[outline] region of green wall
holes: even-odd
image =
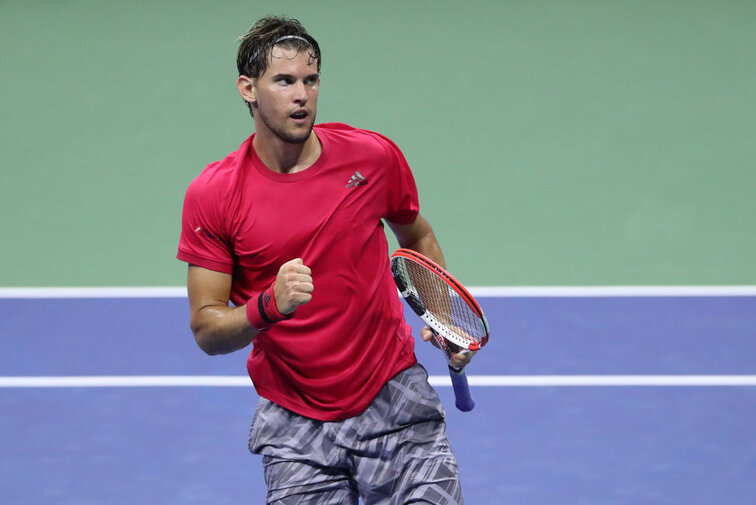
[[[175,259],[183,194],[188,182],[208,163],[236,148],[254,127],[235,89],[235,40],[261,14],[285,14],[299,18],[320,42],[324,57],[318,121],[341,121],[388,134],[403,148],[419,183],[423,213],[435,227],[451,268],[463,282],[474,285],[756,284],[756,236],[751,219],[756,213],[756,58],[756,3],[675,1],[508,1],[468,2],[432,1],[347,2],[135,1],[0,1],[0,223],[0,286],[181,285],[186,267]]]

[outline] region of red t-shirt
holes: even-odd
[[[315,291],[310,303],[298,307],[292,319],[280,322],[255,337],[247,368],[258,394],[303,416],[326,421],[344,419],[362,413],[389,378],[415,363],[414,344],[390,271],[389,257],[382,219],[405,225],[414,221],[418,214],[418,197],[411,171],[397,145],[381,135],[342,124],[320,124],[313,128],[322,145],[322,154],[314,165],[293,175],[270,171],[260,160],[252,145],[253,135],[225,159],[211,164],[190,184],[185,198],[178,258],[192,264],[232,275],[231,301],[238,306],[246,304],[254,293],[264,290],[273,282],[282,263],[298,257],[311,269]]]

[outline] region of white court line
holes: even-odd
[[[716,286],[709,286],[545,286],[497,287],[473,287],[469,289],[473,295],[480,298],[489,297],[673,297],[677,296],[686,297],[700,297],[756,296],[756,286],[750,285],[740,285]]]
[[[507,287],[503,286],[473,287],[468,288],[474,296],[483,298],[488,297],[661,297],[680,296],[684,297],[699,296],[756,296],[756,285],[741,285],[715,286],[523,286]],[[0,299],[91,298],[186,298],[186,288],[178,286],[166,287],[8,287],[0,288]]]
[[[468,375],[469,384],[476,387],[553,387],[640,386],[645,387],[654,386],[756,386],[756,375],[513,375]],[[87,387],[251,387],[252,383],[247,376],[12,376],[0,377],[0,388],[64,388]],[[429,382],[434,386],[448,387],[452,384],[448,376],[430,375]]]
[[[756,386],[756,375],[555,375],[521,376],[472,375],[467,378],[471,386],[481,386],[526,387],[579,386]],[[443,385],[451,385],[450,380],[446,377]]]
[[[187,298],[186,287],[7,287],[0,289],[0,299],[6,298],[10,299],[79,298]]]

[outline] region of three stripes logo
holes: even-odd
[[[367,180],[359,171],[355,171],[347,183],[346,188],[349,189],[368,184]]]

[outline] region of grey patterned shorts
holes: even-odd
[[[415,503],[440,504],[463,504],[457,465],[446,435],[443,408],[436,393],[427,381],[427,373],[421,366],[416,365],[396,375],[381,390],[369,407],[361,415],[338,422],[324,422],[303,417],[261,398],[256,409],[249,440],[250,451],[263,456],[264,475],[268,489],[267,504],[357,504],[360,496],[366,505]]]

